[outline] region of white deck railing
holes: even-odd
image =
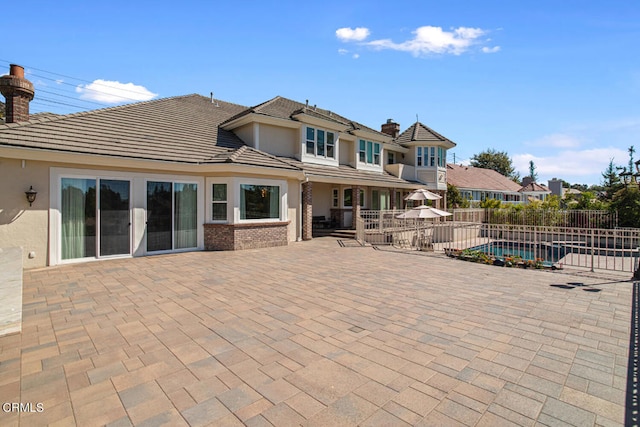
[[[592,211],[581,215],[575,214],[572,219],[581,218],[585,220],[580,227],[483,223],[479,220],[480,213],[466,210],[465,221],[454,220],[463,216],[455,214],[451,220],[438,219],[432,220],[399,219],[395,216],[405,211],[363,211],[357,220],[356,235],[359,242],[377,245],[389,245],[413,249],[425,249],[439,251],[451,251],[468,249],[479,250],[494,258],[520,257],[558,266],[570,266],[586,268],[633,272],[637,268],[640,244],[640,229],[616,228],[586,228],[590,221],[601,221],[608,216]]]

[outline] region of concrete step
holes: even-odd
[[[356,231],[349,229],[319,229],[313,231],[313,237],[323,237],[327,236],[334,237],[341,239],[356,239]]]

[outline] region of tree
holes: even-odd
[[[530,160],[529,165],[529,175],[533,181],[533,182],[537,182],[537,178],[536,167],[533,161],[534,160]]]
[[[447,184],[447,193],[446,197],[447,201],[447,208],[451,209],[454,208],[468,208],[470,205],[469,200],[463,198],[458,188],[451,184]]]
[[[617,168],[614,163],[612,158],[611,158],[606,170],[602,174],[603,180],[602,184],[605,195],[606,200],[611,200],[614,194],[623,187],[623,185],[617,172]]]
[[[489,149],[487,150],[472,156],[470,162],[471,166],[488,169],[492,169],[501,174],[514,180],[519,178],[519,174],[516,172],[511,159],[506,152],[500,152],[494,149]]]
[[[640,228],[640,215],[637,214],[640,212],[640,192],[636,185],[631,185],[616,192],[610,204],[610,210],[618,212],[618,225],[621,227],[627,227]]]

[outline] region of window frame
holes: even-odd
[[[303,152],[305,157],[310,158],[314,158],[332,161],[337,161],[337,145],[339,137],[337,132],[335,131],[320,127],[305,125],[304,129],[304,147]],[[331,152],[331,157],[328,153]]]
[[[280,222],[284,222],[288,220],[288,183],[284,180],[263,179],[255,178],[236,178],[232,180],[233,196],[233,223],[238,224],[265,223]],[[266,186],[279,187],[279,218],[246,219],[241,219],[241,198],[240,194],[242,185]],[[229,192],[228,197],[229,200]]]
[[[342,192],[343,199],[342,202],[342,208],[353,208],[353,196],[352,187],[343,187]],[[360,191],[360,207],[363,208],[365,207],[365,201],[366,193],[365,191],[361,186]],[[348,206],[346,203],[347,198],[346,196],[346,192],[347,190],[351,190],[351,196],[349,197],[350,203]]]
[[[209,183],[210,187],[211,194],[210,201],[211,205],[210,220],[214,223],[227,223],[229,218],[229,184],[226,182],[222,182],[214,181]],[[224,204],[225,208],[225,215],[224,219],[218,219],[214,218],[215,213],[214,205],[222,205]],[[214,186],[220,186],[224,185],[225,191],[225,200],[215,200],[215,191]]]
[[[369,166],[373,166],[377,167],[382,166],[382,162],[383,148],[381,143],[369,140],[359,138],[358,143],[358,156],[357,156],[359,163]]]
[[[439,146],[416,146],[416,167],[442,168],[446,168],[446,148]]]

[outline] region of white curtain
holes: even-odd
[[[192,248],[197,246],[197,184],[190,184],[174,183],[175,205],[175,249],[188,248]]]
[[[87,253],[86,218],[86,200],[89,186],[95,188],[95,180],[64,178],[62,180],[62,204],[61,208],[62,224],[61,236],[62,238],[62,259],[73,259],[96,255],[93,253]],[[95,191],[92,196],[95,197]]]

